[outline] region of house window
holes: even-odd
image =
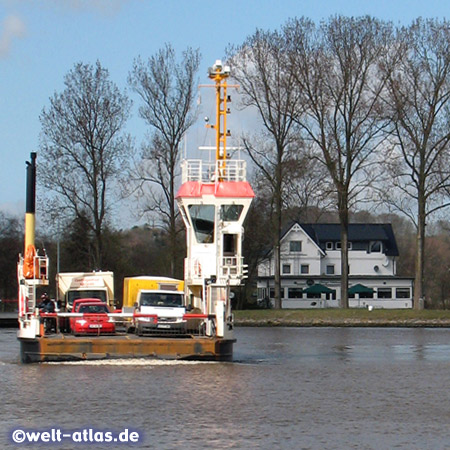
[[[341,247],[341,242],[339,241],[337,242],[336,243],[336,249],[341,249],[342,245]],[[348,249],[351,250],[352,248],[352,242],[348,242],[347,245]]]
[[[397,288],[396,291],[396,298],[410,298],[410,288]]]
[[[288,288],[288,298],[302,298],[302,292],[303,292],[302,288]]]
[[[276,298],[275,297],[275,288],[270,288],[269,293],[269,297],[272,299]],[[284,288],[281,288],[280,291],[280,297],[283,298],[284,298]]]
[[[326,242],[326,250],[333,250],[333,242]]]
[[[370,241],[369,252],[372,253],[381,253],[382,249],[382,243],[379,241],[372,241],[371,243]]]
[[[300,273],[303,274],[309,274],[309,265],[307,264],[302,264],[300,268]]]
[[[290,274],[291,272],[291,265],[289,264],[283,264],[282,267],[282,273],[285,274]]]
[[[302,250],[302,241],[290,241],[290,252],[301,252]]]
[[[326,268],[326,274],[329,275],[334,275],[335,273],[335,269],[334,265],[327,265]]]
[[[341,248],[341,242],[339,241],[337,242],[336,243],[336,249],[340,250]]]
[[[392,289],[390,288],[378,288],[378,298],[392,298]]]
[[[360,299],[367,298],[373,298],[373,292],[366,292],[364,293],[360,293],[359,295]]]

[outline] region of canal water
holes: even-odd
[[[133,448],[184,449],[279,449],[450,449],[450,329],[338,328],[238,328],[234,363],[157,361],[142,360],[24,365],[18,362],[19,347],[13,330],[0,330],[1,423],[0,448],[129,448],[130,444],[75,444],[67,438],[56,444],[12,444],[11,435],[15,429],[43,431],[59,428],[64,433],[86,430],[119,433],[124,430],[139,433],[139,441]]]

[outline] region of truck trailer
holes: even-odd
[[[62,273],[56,274],[57,294],[57,301],[58,299],[69,313],[71,311],[74,300],[82,298],[97,298],[106,303],[112,308],[114,308],[114,279],[113,272],[108,272],[97,271],[93,272],[82,272]]]

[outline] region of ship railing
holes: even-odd
[[[44,256],[40,255],[36,255],[34,258],[34,266],[35,278],[39,279],[41,285],[47,285],[48,283],[48,275],[49,259],[45,254]]]
[[[215,315],[207,314],[187,313],[183,315],[182,320],[179,327],[173,328],[170,323],[170,318],[161,318],[154,314],[145,314],[137,312],[113,312],[106,315],[116,323],[116,335],[121,335],[128,334],[136,330],[139,320],[145,319],[147,323],[152,322],[152,327],[142,332],[143,335],[156,336],[167,336],[172,335],[198,337],[207,337],[207,329],[217,330]],[[43,334],[66,333],[70,333],[70,318],[76,318],[91,317],[101,315],[98,313],[83,313],[61,312],[45,313],[43,312],[39,314],[41,324],[43,325]],[[207,325],[211,322],[211,326]]]
[[[222,268],[222,276],[228,278],[234,279],[243,278],[245,274],[247,267],[244,263],[244,258],[236,256],[224,256],[222,259],[221,270]]]
[[[219,263],[218,275],[219,275],[221,279],[240,280],[247,277],[248,265],[244,263],[244,258],[239,256],[225,256],[220,258]],[[201,280],[204,276],[203,268],[200,261],[196,259],[193,260],[186,258],[184,262],[184,272],[188,280]]]
[[[181,162],[182,174],[182,183],[189,182],[214,183],[221,181],[233,182],[246,181],[246,160],[235,160],[217,161],[214,163],[208,162],[198,159],[194,160],[185,160]]]
[[[33,263],[31,273],[28,277],[24,273],[24,258],[21,254],[19,257],[18,272],[18,280],[24,280],[27,284],[34,285],[49,285],[48,276],[49,259],[47,255],[35,255],[33,258]]]

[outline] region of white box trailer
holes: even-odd
[[[67,311],[71,311],[72,307],[73,301],[80,298],[97,298],[108,304],[112,309],[114,306],[114,279],[113,272],[99,272],[83,272],[61,273],[57,274],[56,278],[57,290],[57,300],[60,300],[65,307]]]

